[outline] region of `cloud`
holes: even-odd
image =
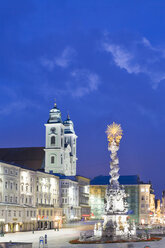
[[[75,69],[67,76],[68,80],[61,84],[61,88],[59,85],[58,88],[55,84],[51,84],[48,82],[44,82],[40,87],[39,92],[47,99],[50,97],[62,97],[66,95],[69,96],[76,98],[80,98],[93,92],[98,90],[98,88],[101,82],[101,80],[98,74],[89,70],[85,69]]]
[[[111,54],[114,62],[119,68],[124,69],[130,74],[138,74],[142,73],[148,76],[149,77],[152,84],[153,89],[156,89],[159,83],[163,80],[165,80],[165,50],[152,46],[149,40],[144,37],[143,37],[138,40],[132,39],[131,44],[125,44],[121,42],[117,42],[109,41],[103,42],[103,50]]]
[[[83,96],[88,94],[92,92],[97,90],[99,85],[101,81],[100,82],[100,77],[95,73],[88,70],[78,69],[79,70],[74,70],[71,74],[73,80],[67,83],[68,90],[74,98],[75,97],[83,97]]]
[[[16,112],[24,110],[30,107],[31,108],[40,108],[39,105],[32,103],[30,100],[26,99],[23,99],[19,100],[14,100],[13,102],[13,100],[3,106],[0,107],[0,115],[8,115],[13,112],[18,111]]]
[[[76,52],[73,48],[69,47],[66,47],[59,56],[54,57],[53,59],[43,58],[41,60],[41,64],[45,67],[50,70],[53,70],[55,66],[60,66],[58,67],[66,68],[72,63],[76,54]]]

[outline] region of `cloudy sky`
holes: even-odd
[[[77,0],[8,0],[0,2],[0,31],[1,35],[0,42],[0,121],[0,147],[44,146],[45,135],[44,124],[48,120],[49,110],[53,105],[55,98],[62,115],[64,121],[68,111],[75,126],[75,130],[78,136],[78,173],[90,177],[102,174],[107,174],[109,170],[109,156],[105,131],[108,124],[114,121],[121,124],[124,134],[119,151],[120,171],[122,175],[138,174],[145,182],[151,180],[158,197],[165,187],[165,103],[165,17],[164,13],[165,5],[165,0],[147,0],[143,1],[135,0],[91,0],[87,1]]]

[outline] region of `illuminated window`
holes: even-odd
[[[51,156],[51,164],[54,164],[55,162],[55,157],[53,156]]]
[[[149,191],[147,187],[146,190],[147,193]]]
[[[145,192],[145,189],[143,188],[141,188],[141,192]]]
[[[52,136],[51,139],[51,145],[55,145],[55,136]]]

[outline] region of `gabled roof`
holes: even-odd
[[[122,185],[135,185],[140,183],[139,176],[137,175],[127,175],[125,176],[120,176],[119,179],[119,183]],[[110,176],[105,176],[99,175],[101,176],[98,176],[91,180],[90,184],[93,185],[107,185],[109,184]]]
[[[23,165],[31,169],[35,169],[34,170],[40,169],[44,160],[45,153],[44,152],[44,147],[26,147],[22,148],[0,148],[0,160],[4,161],[5,162],[14,163],[19,165]]]

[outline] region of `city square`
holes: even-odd
[[[41,248],[55,247],[64,248],[70,247],[151,248],[165,248],[165,159],[164,155],[165,149],[165,97],[165,36],[163,31],[165,24],[165,0],[148,0],[141,2],[137,0],[31,0],[27,1],[17,0],[0,1],[1,44],[0,55],[0,90],[1,94],[0,111],[0,247]]]

